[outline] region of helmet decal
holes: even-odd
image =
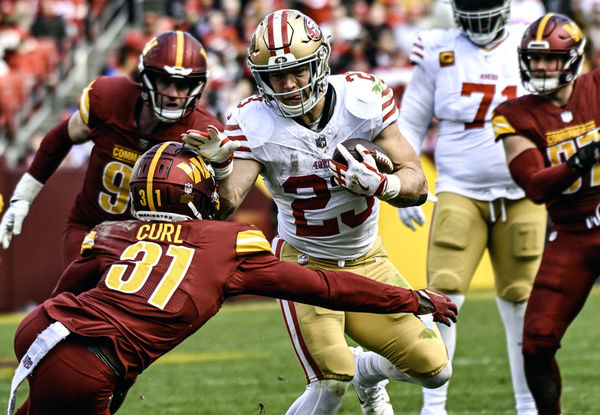
[[[323,37],[322,32],[318,26],[315,21],[308,17],[305,17],[304,22],[305,20],[305,27],[307,34],[311,40],[316,41],[320,40]]]
[[[194,182],[194,183],[198,183],[204,179],[211,177],[211,175],[201,157],[196,157],[191,159],[187,162],[181,162],[176,166],[185,172]]]

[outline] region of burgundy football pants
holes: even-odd
[[[523,345],[524,362],[527,381],[536,403],[540,415],[557,415],[561,413],[560,398],[562,384],[559,370],[555,355],[560,346],[561,341],[568,327],[583,307],[593,285],[600,273],[600,229],[574,232],[562,231],[551,231],[534,284],[525,314]]]
[[[119,380],[116,374],[84,345],[71,341],[68,337],[53,348],[42,360],[28,378],[30,391],[28,400],[17,410],[16,415],[68,415],[85,414],[110,415],[109,403]],[[38,334],[54,321],[44,312],[42,308],[38,307],[24,319],[17,330],[15,338],[15,352],[19,361],[25,353]]]

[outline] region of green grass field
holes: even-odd
[[[153,415],[191,414],[208,415],[234,415],[283,414],[304,388],[304,375],[291,348],[277,305],[274,301],[229,304],[202,329],[172,352],[161,359],[140,376],[119,413]],[[503,332],[492,293],[474,292],[469,294],[459,317],[459,340],[454,363],[454,375],[451,382],[448,409],[449,415],[484,414],[498,415],[515,413]],[[568,332],[559,355],[563,380],[563,411],[565,415],[600,414],[600,402],[595,399],[600,396],[600,332],[594,323],[600,314],[600,290],[596,289],[590,298],[583,311]],[[22,315],[0,316],[0,410],[5,411],[10,383],[15,363],[12,346],[13,334]],[[419,414],[421,402],[420,388],[415,385],[394,382],[387,386],[397,414]],[[354,391],[350,388],[339,414],[361,414]],[[18,403],[23,401],[27,388],[25,384],[20,388]]]

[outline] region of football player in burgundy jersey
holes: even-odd
[[[198,154],[175,142],[164,142],[144,153],[133,169],[129,182],[134,213],[139,220],[108,221],[94,227],[82,244],[82,255],[67,268],[54,295],[26,316],[16,331],[15,350],[20,362],[11,387],[11,405],[17,385],[29,374],[30,395],[17,414],[110,414],[117,410],[128,388],[142,371],[197,330],[219,310],[226,298],[242,294],[267,295],[331,308],[367,312],[394,313],[433,313],[434,320],[447,324],[456,319],[455,306],[444,296],[429,290],[416,291],[384,284],[349,272],[316,270],[281,261],[273,255],[269,242],[258,228],[245,224],[212,220],[219,206],[212,169]],[[92,282],[92,288],[82,292]]]
[[[419,153],[425,135],[434,118],[439,121],[439,133],[435,144],[436,194],[438,198],[431,221],[427,255],[427,285],[450,296],[460,308],[463,304],[478,266],[487,250],[492,265],[497,308],[503,323],[505,338],[497,338],[498,342],[506,343],[515,407],[517,415],[533,415],[537,411],[524,374],[521,345],[525,308],[543,251],[547,220],[544,208],[527,199],[523,190],[514,182],[508,170],[502,145],[495,142],[492,121],[493,108],[502,102],[527,93],[520,81],[517,48],[527,25],[508,25],[511,0],[451,0],[456,28],[426,30],[418,35],[410,55],[414,68],[412,77],[403,95],[398,128]],[[447,391],[452,386],[450,382],[437,389],[424,389],[421,415],[446,415]],[[426,219],[420,206],[398,209],[402,223],[415,230],[414,222],[422,226]],[[439,327],[452,360],[456,348],[457,326]]]
[[[46,134],[27,172],[22,176],[11,197],[9,206],[0,223],[0,241],[4,249],[8,248],[13,235],[19,234],[30,206],[45,183],[60,164],[72,146],[91,140],[93,144],[83,185],[71,210],[63,237],[63,261],[65,266],[77,257],[83,236],[95,225],[105,220],[131,219],[128,184],[133,165],[142,153],[156,143],[171,140],[191,128],[206,130],[209,125],[223,129],[218,120],[205,110],[197,106],[206,83],[208,74],[206,56],[203,46],[189,34],[181,31],[170,31],[158,35],[147,43],[140,58],[141,85],[121,76],[101,77],[90,83],[84,90],[79,103],[79,111]]]
[[[526,310],[522,345],[526,377],[540,415],[560,415],[561,378],[555,356],[566,330],[583,306],[592,286],[600,273],[600,185],[599,142],[600,108],[598,104],[598,92],[600,88],[600,69],[579,76],[584,58],[585,39],[579,27],[568,17],[557,14],[547,14],[530,25],[522,38],[519,50],[521,76],[523,83],[533,94],[500,104],[495,110],[493,121],[496,138],[503,141],[509,168],[513,178],[533,201],[545,204],[552,224],[547,243]]]
[[[330,49],[329,42],[314,21],[296,10],[280,10],[267,15],[257,28],[250,43],[248,63],[261,93],[243,100],[227,115],[226,137],[192,132],[183,139],[212,161],[221,163],[217,168],[223,216],[237,208],[260,174],[278,209],[278,236],[273,243],[279,258],[311,268],[350,270],[376,280],[409,288],[408,283],[388,258],[378,233],[379,200],[398,207],[423,203],[427,195],[427,184],[419,159],[396,125],[398,111],[391,88],[373,74],[358,72],[330,76],[328,64]],[[352,383],[358,395],[364,414],[394,414],[385,386],[389,378],[435,388],[446,382],[451,373],[445,346],[435,325],[429,325],[412,315],[380,315],[344,312],[283,300],[281,307],[292,345],[306,376],[307,386],[304,392],[289,408],[288,414],[333,414],[341,406],[346,388]],[[339,144],[350,138],[363,138],[378,144],[393,160],[394,170],[392,174],[380,174],[370,153],[356,160]],[[330,161],[337,147],[345,155],[348,165]],[[345,333],[369,351],[348,347]],[[229,162],[235,150],[235,162]]]

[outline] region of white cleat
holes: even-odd
[[[362,413],[365,415],[394,415],[394,413],[390,398],[385,388],[388,382],[388,379],[381,381],[376,385],[370,388],[364,388],[357,382],[351,381],[357,393],[359,401],[361,405]]]
[[[358,381],[358,372],[351,382],[355,389],[364,415],[394,415],[394,413],[390,398],[385,388],[385,386],[390,382],[386,379],[381,381],[372,387],[363,387]],[[364,351],[359,347],[351,347],[356,361],[359,357],[359,355]]]

